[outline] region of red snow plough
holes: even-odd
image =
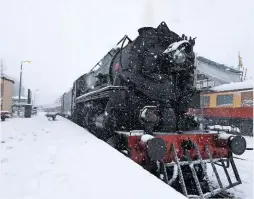
[[[169,134],[155,133],[152,135],[145,134],[141,131],[134,131],[130,132],[117,132],[122,143],[128,143],[125,151],[132,160],[139,164],[152,173],[157,176],[166,183],[175,188],[189,198],[206,198],[215,197],[222,193],[226,190],[242,183],[238,173],[236,166],[233,159],[233,154],[238,155],[243,154],[246,148],[246,140],[241,136],[234,136],[229,134],[217,132],[186,132],[182,134]],[[228,185],[223,184],[223,183],[218,172],[218,166],[222,168],[228,181]],[[208,163],[215,176],[216,180],[210,178],[208,174]],[[235,179],[235,181],[232,180],[232,175],[229,175],[229,169],[231,165]]]

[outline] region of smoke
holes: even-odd
[[[143,20],[142,22],[143,26],[149,27],[153,27],[155,25],[154,22],[154,6],[155,8],[154,0],[144,0],[144,13]]]

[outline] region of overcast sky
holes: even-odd
[[[248,68],[248,75],[252,76],[254,64],[253,58],[254,34],[254,0],[196,0],[98,0],[0,0],[0,57],[3,61],[5,73],[19,79],[20,61],[30,59],[32,64],[24,65],[24,71],[23,82],[26,88],[39,89],[36,99],[38,103],[50,103],[71,87],[74,80],[91,69],[96,62],[126,34],[133,38],[137,37],[137,29],[143,26],[158,26],[161,21],[165,21],[170,29],[181,35],[183,33],[189,36],[197,37],[195,50],[199,55],[223,64],[236,66],[238,61],[237,54],[241,52],[244,66]]]

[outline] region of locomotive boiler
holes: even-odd
[[[117,43],[117,47],[112,49],[93,67],[91,71],[81,76],[75,81],[72,90],[63,95],[61,111],[71,113],[69,116],[74,122],[83,127],[128,157],[171,186],[175,188],[189,198],[205,198],[214,197],[223,191],[242,183],[233,159],[233,154],[239,155],[243,154],[246,148],[246,142],[243,137],[230,135],[220,132],[216,132],[199,130],[197,121],[186,113],[188,108],[195,108],[199,102],[199,95],[194,86],[195,74],[195,55],[193,50],[195,43],[195,39],[184,35],[180,36],[169,29],[164,21],[157,28],[145,27],[139,29],[137,39],[131,40],[127,35]],[[222,166],[230,185],[223,185],[215,165]],[[211,164],[217,180],[216,187],[211,181],[207,172],[207,163]],[[227,170],[231,165],[236,181],[231,180]],[[72,110],[63,110],[68,107]]]

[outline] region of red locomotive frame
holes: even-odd
[[[132,132],[117,132],[121,139],[125,139],[126,141],[121,143],[127,143],[128,155],[132,160],[150,171],[149,165],[152,159],[149,150],[153,150],[148,148],[153,146],[149,142],[156,139],[161,141],[154,147],[154,157],[159,157],[158,160],[153,161],[158,163],[162,169],[160,173],[163,174],[162,180],[170,185],[175,181],[178,175],[182,193],[189,198],[208,198],[237,185],[242,183],[233,159],[233,154],[240,155],[246,150],[246,140],[241,136],[236,136],[220,132],[203,131],[199,132],[181,132],[185,134],[172,134],[158,133],[154,132],[153,135],[148,135],[138,131],[138,133]],[[196,186],[197,193],[195,195],[188,193],[186,177],[183,173],[183,166],[188,167],[190,170]],[[201,165],[207,183],[209,191],[204,192],[197,172],[194,165]],[[206,168],[206,163],[210,163],[218,183],[219,187],[213,187],[207,173]],[[224,186],[217,171],[216,166],[222,166],[226,175],[229,185]],[[170,177],[166,172],[166,168],[174,167],[177,166],[177,173]],[[230,166],[231,165],[236,181],[233,182],[227,170]],[[160,145],[165,148],[162,159],[158,154],[160,151]],[[147,136],[144,140],[143,136]]]

